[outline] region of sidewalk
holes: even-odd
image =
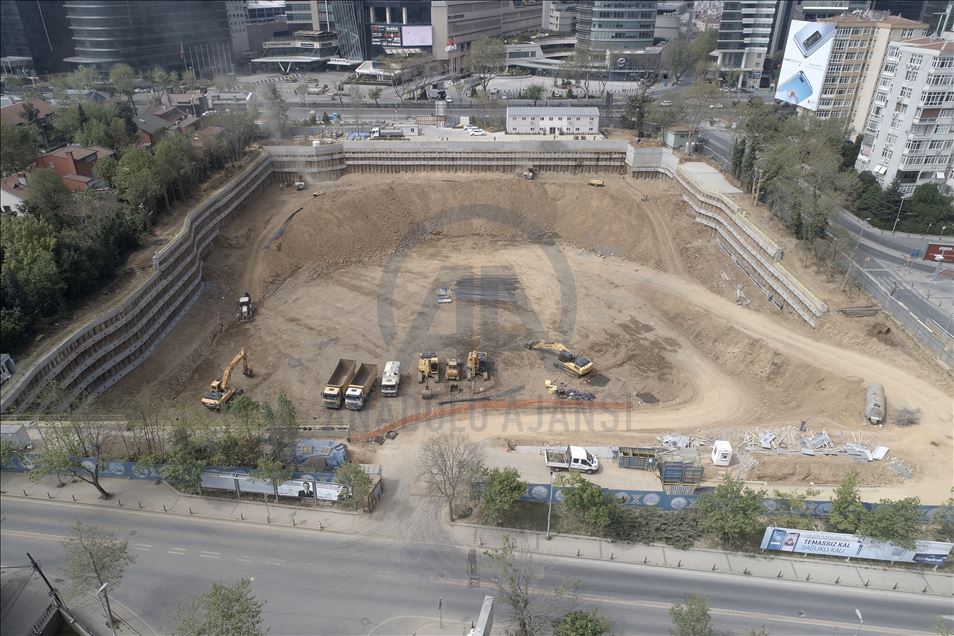
[[[954,597],[954,575],[923,569],[894,568],[869,562],[849,562],[791,556],[746,554],[705,549],[683,550],[657,545],[629,544],[572,535],[555,535],[547,542],[543,533],[482,526],[457,522],[446,527],[453,544],[497,549],[507,534],[525,541],[529,549],[537,553],[561,557],[581,558],[774,579],[898,591]],[[30,482],[26,474],[3,471],[0,475],[3,496],[47,499],[110,507],[121,507],[153,514],[171,514],[242,523],[266,524],[328,532],[359,534],[373,530],[376,536],[403,540],[403,536],[389,536],[383,515],[260,503],[183,495],[166,485],[143,480],[104,479],[104,487],[115,496],[109,501],[99,500],[97,491],[82,481],[57,489],[52,479],[39,483]],[[135,614],[119,605],[115,611],[132,625],[137,633],[149,633],[145,626],[136,626]],[[92,619],[93,607],[87,607],[81,619],[94,630],[104,622]],[[385,492],[384,497],[393,496],[393,492]]]

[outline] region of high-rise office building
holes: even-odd
[[[795,3],[786,0],[778,3],[774,0],[726,0],[723,5],[716,46],[720,71],[725,76],[737,75],[737,83],[741,86],[759,86],[765,76],[764,71],[770,70],[769,62],[773,53],[783,47]]]
[[[41,74],[69,71],[73,67],[63,60],[74,53],[73,45],[66,16],[66,11],[62,0],[48,0],[40,3],[35,0],[3,0],[0,4],[0,57],[9,58],[31,58],[32,71]]]
[[[873,96],[878,83],[883,61],[889,44],[898,41],[927,35],[927,24],[871,11],[831,17],[823,21],[836,25],[833,48],[819,98],[816,116],[825,119],[844,119],[848,134],[852,136],[861,132],[864,128]]]
[[[333,0],[286,0],[285,5],[286,20],[290,30],[295,31],[299,30],[312,31],[334,31],[335,27],[332,6]]]
[[[654,0],[579,0],[577,4],[577,46],[590,51],[639,50],[653,45],[658,2]]]
[[[190,68],[197,74],[230,71],[232,41],[225,2],[196,0],[66,0],[65,6],[76,54],[65,61],[75,64],[91,65],[105,70],[114,64],[125,63],[141,71],[157,66],[174,69]]]
[[[857,11],[864,11],[870,8],[871,0],[799,0],[794,13],[794,19],[810,21],[818,21],[831,17]]]
[[[941,37],[925,37],[889,43],[867,120],[859,155],[855,166],[857,170],[871,172],[884,188],[897,179],[905,196],[910,195],[918,184],[930,182],[946,184],[951,174],[954,145],[954,34],[947,32]]]
[[[872,0],[871,9],[887,12],[891,14],[926,23],[932,32],[936,30],[939,21],[951,4],[950,0]]]

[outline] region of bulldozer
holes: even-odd
[[[445,379],[448,381],[457,381],[461,379],[461,361],[456,358],[448,358],[445,374]]]
[[[550,350],[558,353],[558,362],[552,364],[553,366],[571,373],[579,377],[583,377],[591,372],[593,368],[593,363],[589,359],[582,355],[572,353],[563,343],[542,341],[531,341],[524,344],[525,348],[532,350]]]
[[[253,312],[253,308],[251,298],[249,293],[245,292],[239,300],[239,318],[240,322],[249,322],[252,320]]]
[[[433,352],[421,352],[418,363],[418,382],[423,383],[426,377],[432,377],[436,382],[440,382],[440,371],[439,358],[437,354]]]
[[[588,183],[589,186],[598,187],[605,187],[605,180],[601,179],[591,179]]]
[[[230,386],[231,374],[240,362],[243,366],[243,375],[250,378],[254,376],[253,369],[249,366],[246,352],[243,347],[224,369],[221,379],[216,379],[211,382],[209,391],[201,399],[201,403],[209,409],[218,411],[235,397],[242,394],[243,389]]]
[[[473,380],[480,376],[486,381],[489,379],[489,359],[485,352],[475,350],[468,353],[467,366],[467,380]]]

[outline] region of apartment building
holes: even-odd
[[[929,182],[945,183],[951,174],[952,156],[954,152],[954,34],[947,32],[940,37],[925,37],[890,43],[881,70],[866,125],[860,152],[855,166],[857,170],[872,172],[884,188],[898,178],[904,196],[910,195],[918,184]]]
[[[822,21],[835,24],[835,35],[833,48],[818,104],[816,114],[819,118],[844,120],[848,136],[863,132],[889,43],[927,35],[927,24],[879,12],[867,11],[831,17]]]
[[[657,2],[653,0],[579,0],[577,4],[577,46],[593,51],[635,50],[644,49],[653,45],[657,11]]]

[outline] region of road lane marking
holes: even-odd
[[[168,553],[174,555],[185,555],[185,554],[187,550],[184,548],[177,548],[173,547],[175,548],[170,548],[168,549]]]
[[[220,557],[220,553],[217,552],[201,551],[199,555],[200,558],[218,559]]]
[[[286,560],[267,559],[263,561],[266,565],[277,566],[283,566],[287,564]]]
[[[253,557],[243,555],[238,557],[237,556],[237,560],[241,562],[251,562],[254,560]]]
[[[12,530],[4,529],[2,532],[3,535],[15,536],[23,538],[40,539],[50,541],[61,541],[67,538],[63,535],[58,535],[25,531]]]
[[[153,547],[149,544],[133,544],[133,547],[144,551],[150,551]]]

